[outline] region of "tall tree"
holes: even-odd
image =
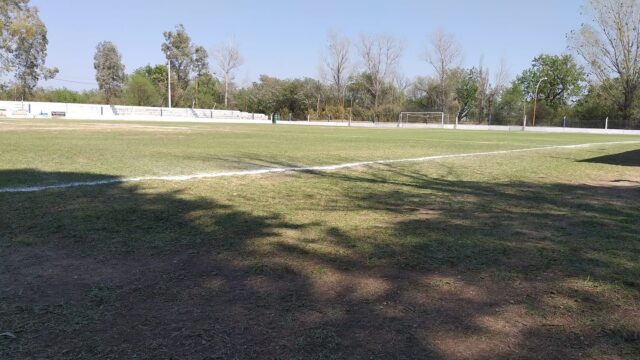
[[[530,99],[537,95],[535,93],[536,86],[540,83],[538,98],[552,108],[557,109],[561,106],[566,104],[572,99],[582,94],[586,79],[586,75],[583,68],[575,62],[574,57],[568,54],[562,55],[548,55],[542,54],[533,59],[531,67],[523,72],[517,79],[522,88],[525,92],[524,96]],[[540,82],[541,79],[545,79],[544,81]]]
[[[219,75],[222,79],[224,87],[224,103],[225,107],[228,107],[229,87],[235,76],[235,71],[242,65],[244,61],[240,53],[236,44],[230,41],[226,44],[220,46],[215,49],[214,52],[216,63],[220,73]]]
[[[161,47],[171,67],[172,74],[175,74],[179,88],[184,91],[188,87],[191,70],[193,65],[194,49],[190,36],[187,33],[183,25],[181,24],[176,26],[175,31],[167,31],[163,33],[165,40]],[[173,102],[178,101],[175,98]]]
[[[426,111],[436,109],[439,104],[439,84],[437,80],[429,77],[417,77],[412,84],[408,91],[409,109],[413,111]]]
[[[496,105],[500,99],[502,95],[505,90],[509,80],[509,72],[507,64],[505,59],[502,59],[497,69],[494,73],[493,78],[489,86],[489,89],[487,97],[487,114],[489,123],[491,123]]]
[[[193,69],[196,75],[200,76],[205,74],[209,72],[208,53],[205,48],[201,46],[196,46],[194,52],[194,56]]]
[[[459,74],[460,79],[455,90],[456,102],[457,100],[459,108],[457,118],[461,121],[467,118],[471,109],[478,99],[478,94],[481,72],[480,70],[474,68],[469,70],[461,70]]]
[[[12,29],[15,21],[22,12],[28,9],[28,0],[5,0],[0,2],[0,76],[11,69],[11,54],[15,45],[15,38]]]
[[[197,46],[194,51],[194,55],[193,68],[195,75],[195,87],[194,106],[198,107],[199,89],[199,84],[201,79],[204,75],[209,74],[209,67],[208,54],[205,48],[201,46]]]
[[[39,17],[37,8],[31,7],[23,10],[16,18],[10,29],[11,36],[15,39],[13,48],[11,50],[12,57],[11,62],[12,67],[15,72],[15,78],[23,98],[32,94],[34,89],[41,78],[47,80],[56,76],[58,72],[58,68],[47,68],[45,64],[47,53],[48,40],[47,35],[47,29],[45,25]]]
[[[605,88],[606,92],[616,103],[625,121],[630,119],[640,86],[640,2],[636,0],[587,0],[585,8],[592,24],[583,24],[579,30],[572,32],[569,36],[571,45],[590,67],[593,73]],[[616,81],[609,81],[616,77]]]
[[[607,95],[603,93],[606,86],[596,84],[588,87],[585,96],[579,98],[571,110],[572,117],[582,120],[604,119],[618,113],[614,103],[610,101]]]
[[[348,38],[341,36],[336,32],[328,32],[327,39],[327,52],[324,54],[323,63],[339,104],[342,107],[344,107],[344,101],[347,82],[350,75],[350,42]]]
[[[103,93],[108,104],[111,104],[114,97],[118,95],[126,82],[125,67],[122,62],[122,58],[116,46],[111,41],[103,41],[98,44],[96,48],[96,52],[94,56],[94,68],[96,72],[96,79],[99,88]]]
[[[439,83],[439,106],[442,111],[446,113],[451,91],[448,86],[448,77],[451,70],[458,66],[462,58],[462,49],[453,34],[446,33],[441,28],[431,36],[429,48],[427,50],[426,60],[433,68]]]
[[[381,35],[360,35],[359,50],[360,54],[368,80],[366,84],[373,97],[374,122],[377,120],[381,94],[386,84],[392,82],[396,75],[403,48],[402,44],[396,39],[388,35],[381,34]]]
[[[483,58],[481,58],[479,66],[476,70],[477,70],[477,98],[475,103],[476,107],[476,116],[477,120],[481,121],[486,119],[488,107],[490,92],[490,74],[489,70],[483,63]]]

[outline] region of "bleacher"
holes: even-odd
[[[20,118],[51,118],[53,113],[57,116],[71,119],[104,120],[110,119],[135,120],[174,120],[178,121],[201,120],[268,120],[268,115],[229,110],[200,109],[184,108],[169,108],[134,106],[87,104],[55,103],[41,102],[26,102],[0,101],[0,109],[5,109],[4,113],[0,111],[0,116]]]

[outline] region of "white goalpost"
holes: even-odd
[[[445,112],[401,112],[398,119],[398,127],[402,127],[406,124],[413,123],[420,123],[424,124],[428,126],[429,124],[440,125],[443,129],[445,125]]]

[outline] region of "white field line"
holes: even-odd
[[[570,145],[561,145],[493,151],[469,153],[437,155],[431,156],[412,158],[366,161],[329,165],[294,167],[266,168],[251,170],[246,170],[203,173],[184,175],[156,176],[149,176],[122,178],[115,178],[102,180],[80,181],[63,183],[51,185],[0,188],[0,193],[38,192],[53,189],[59,189],[86,186],[92,186],[121,183],[151,181],[183,181],[223,177],[229,177],[244,176],[290,172],[330,171],[342,169],[359,167],[378,164],[384,164],[408,162],[420,162],[444,159],[504,154],[553,149],[565,149],[607,145],[626,144],[640,144],[640,141],[620,141],[614,142],[587,143]]]

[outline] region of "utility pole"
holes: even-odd
[[[543,81],[548,79],[546,78],[541,78],[538,82],[535,90],[534,103],[533,115],[532,120],[532,126],[535,126],[536,117],[537,103],[538,93],[539,87],[542,82]]]
[[[352,118],[353,101],[353,97],[350,97],[351,105],[349,111],[349,119],[348,124],[349,128],[351,126]]]
[[[168,66],[168,107],[170,108],[172,107],[171,90],[171,64],[169,58],[167,62]]]

